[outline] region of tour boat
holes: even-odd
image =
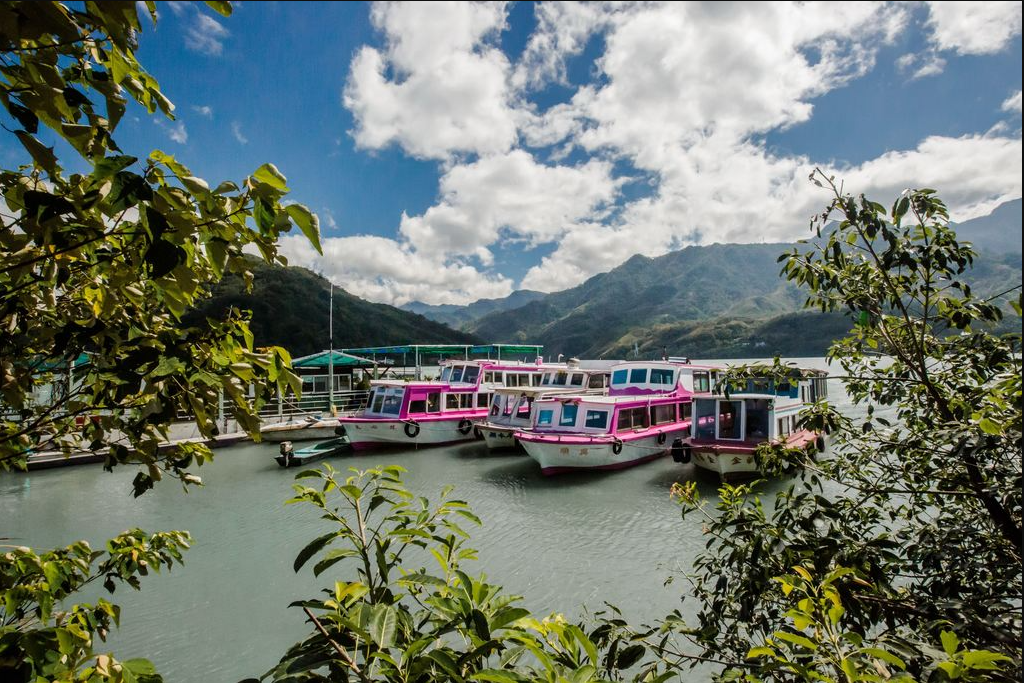
[[[625,468],[662,456],[689,435],[691,415],[691,395],[710,390],[719,368],[667,361],[620,363],[611,369],[611,382],[607,396],[556,396],[537,401],[534,408],[535,414],[532,430],[515,432],[514,436],[547,475],[578,470]]]
[[[474,422],[487,416],[493,394],[498,388],[528,386],[540,381],[539,370],[541,363],[539,358],[536,363],[481,360],[445,361],[439,379],[434,381],[379,380],[371,382],[371,391],[366,408],[359,415],[339,417],[336,434],[348,437],[353,448],[358,449],[387,445],[398,446],[408,445],[419,446],[448,444],[478,438]]]
[[[754,451],[765,442],[777,442],[793,448],[824,450],[824,436],[810,430],[797,428],[798,414],[808,405],[827,396],[827,372],[814,369],[797,369],[789,380],[778,382],[767,379],[748,379],[744,388],[730,390],[729,396],[707,392],[693,397],[693,413],[694,423],[692,436],[684,440],[682,448],[673,450],[673,457],[681,463],[692,459],[696,466],[718,473],[723,480],[759,474]]]
[[[571,359],[565,364],[544,365],[539,372],[539,387],[535,381],[530,386],[508,387],[500,388],[495,391],[487,417],[477,423],[477,428],[489,449],[515,448],[518,444],[514,436],[515,431],[526,431],[531,428],[534,404],[545,398],[561,395],[602,395],[607,393],[610,380],[610,369],[618,361],[582,361]]]

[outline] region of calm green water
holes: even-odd
[[[138,500],[131,497],[132,468],[106,473],[97,465],[0,476],[0,534],[10,543],[43,549],[85,538],[94,545],[134,525],[147,530],[188,529],[196,539],[183,567],[144,580],[142,592],[119,589],[112,599],[123,607],[121,630],[110,638],[110,648],[121,658],[148,656],[169,681],[233,681],[265,672],[289,646],[309,633],[300,610],[286,608],[290,601],[311,596],[340,577],[329,572],[317,580],[308,569],[297,575],[290,569],[296,553],[311,539],[329,529],[310,507],[283,504],[290,495],[295,471],[283,470],[273,460],[277,445],[248,443],[218,451],[214,462],[198,471],[207,486],[185,494],[175,482],[164,482]],[[408,469],[406,484],[416,493],[434,498],[445,484],[455,484],[455,496],[467,500],[485,524],[472,537],[481,559],[466,566],[469,573],[482,573],[511,592],[527,596],[525,606],[542,614],[560,612],[573,616],[611,601],[635,621],[655,619],[679,607],[683,580],[665,587],[666,578],[686,571],[705,543],[698,518],[683,521],[668,494],[671,483],[696,477],[705,498],[714,498],[717,479],[663,458],[625,471],[542,477],[534,461],[524,455],[490,455],[480,441],[461,445],[414,451],[392,451],[334,459],[337,468],[398,464]],[[842,391],[830,386],[833,399]]]

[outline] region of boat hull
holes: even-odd
[[[353,449],[361,450],[385,447],[416,446],[436,446],[467,441],[475,440],[474,425],[467,417],[459,418],[415,421],[394,419],[342,418],[341,423]]]
[[[696,440],[690,440],[684,444],[691,449],[693,463],[699,468],[717,473],[722,480],[747,478],[761,475],[754,453],[761,443],[734,442],[722,441],[704,442]],[[785,442],[789,448],[823,450],[824,442],[820,436],[811,431],[801,431],[789,436]]]
[[[302,449],[291,451],[290,443],[286,446],[282,444],[282,452],[274,458],[281,467],[290,467],[301,466],[325,458],[340,455],[350,451],[351,447],[347,438],[340,437],[334,438]]]
[[[516,449],[519,445],[515,435],[516,430],[514,427],[481,423],[477,427],[488,449],[493,450],[507,450]]]
[[[675,429],[648,433],[642,436],[622,435],[618,441],[603,435],[588,438],[577,435],[561,438],[556,435],[516,433],[517,438],[530,457],[537,461],[544,475],[553,475],[572,471],[624,469],[667,455],[674,439],[689,435],[689,425]]]

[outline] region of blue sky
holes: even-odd
[[[1021,196],[1021,3],[681,3],[609,4],[549,3],[240,3],[226,20],[199,3],[160,2],[158,24],[142,34],[139,57],[177,107],[177,120],[158,122],[138,111],[123,122],[116,137],[126,151],[141,155],[156,147],[173,154],[210,182],[239,178],[270,160],[288,177],[293,197],[320,214],[325,255],[316,254],[296,236],[282,242],[291,262],[314,268],[356,295],[382,302],[464,303],[525,288],[553,291],[570,287],[639,253],[654,256],[694,243],[788,241],[805,236],[808,218],[828,200],[806,177],[817,164],[844,179],[847,188],[887,203],[905,186],[936,186],[958,220],[985,214],[1000,203]]]

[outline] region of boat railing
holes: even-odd
[[[279,394],[260,408],[259,415],[264,423],[284,422],[308,416],[317,418],[328,415],[354,414],[365,408],[369,395],[369,390],[354,390],[350,391],[320,392],[304,392],[300,398],[290,393],[283,396]],[[221,400],[217,407],[218,423],[233,420],[234,412],[232,404],[227,400]],[[189,421],[188,414],[178,414],[178,421]]]

